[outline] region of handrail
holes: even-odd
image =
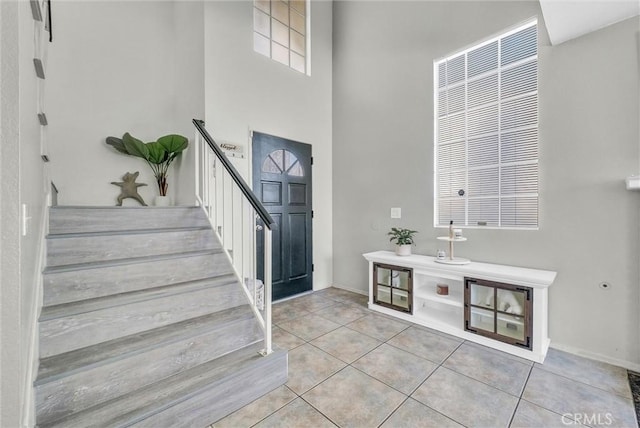
[[[235,168],[227,158],[204,127],[204,121],[199,119],[192,119],[193,123],[209,146],[215,153],[218,158],[228,172],[231,177],[238,186],[243,194],[247,199],[267,228],[271,230],[276,224],[270,215],[259,200],[255,196],[253,192]]]
[[[264,333],[264,348],[261,354],[266,356],[272,353],[272,230],[276,223],[204,127],[204,121],[193,119],[193,123],[197,130],[194,141],[195,151],[195,194],[197,202],[207,217],[231,265],[233,271],[247,298],[251,308]],[[263,258],[262,272],[257,271],[259,258]],[[262,250],[258,251],[260,238],[262,242]],[[264,224],[255,224],[258,218]],[[222,168],[216,168],[217,163],[222,164]]]

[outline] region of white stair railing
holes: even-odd
[[[196,195],[198,202],[205,212],[227,255],[232,263],[234,271],[264,332],[265,347],[262,353],[266,356],[272,352],[271,321],[272,239],[272,231],[274,221],[258,199],[206,130],[202,120],[193,119],[196,128],[195,139],[195,161]],[[258,272],[257,265],[258,257],[264,257],[263,272]],[[263,254],[258,254],[259,244],[262,244]]]

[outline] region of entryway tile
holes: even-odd
[[[349,291],[334,287],[330,287],[325,289],[314,292],[314,294],[340,302],[347,300],[352,297],[355,293]]]
[[[355,293],[350,293],[344,297],[343,300],[344,303],[350,303],[358,306],[365,307],[367,306],[368,302],[369,299],[367,295],[363,295]]]
[[[273,326],[272,331],[272,342],[280,348],[287,350],[290,350],[303,344],[306,343],[304,340],[276,326]]]
[[[315,339],[310,343],[337,358],[347,363],[351,363],[372,350],[379,346],[382,342],[368,336],[345,327],[341,327]]]
[[[331,306],[336,304],[336,300],[329,299],[315,293],[296,298],[291,300],[290,304],[292,307],[308,311],[313,312],[326,307]]]
[[[306,393],[303,398],[338,426],[345,428],[377,427],[406,399],[405,395],[351,367],[347,367]]]
[[[522,398],[533,403],[559,414],[568,414],[575,415],[574,419],[579,420],[585,417],[595,417],[602,421],[610,420],[610,426],[625,427],[633,427],[637,425],[634,406],[631,399],[596,388],[589,385],[560,376],[541,369],[535,365],[532,371],[524,391]]]
[[[553,373],[611,392],[626,397],[632,397],[629,385],[627,371],[626,369],[601,362],[588,359],[551,348],[547,354],[544,364],[536,364],[537,368]]]
[[[410,398],[409,397],[385,422],[380,428],[398,428],[402,427],[411,428],[463,428],[463,426],[450,419],[428,407]]]
[[[345,325],[369,314],[369,312],[365,309],[357,307],[353,305],[335,302],[337,304],[314,312],[315,315],[318,315],[340,324]]]
[[[510,427],[513,428],[529,428],[552,427],[562,427],[566,426],[573,427],[583,427],[583,425],[576,422],[567,415],[561,415],[550,411],[525,400],[520,400]]]
[[[288,357],[288,381],[286,384],[290,389],[300,395],[312,388],[346,366],[345,363],[313,346],[309,344],[304,344],[290,351]]]
[[[265,428],[302,427],[335,428],[335,425],[310,405],[300,398],[298,398],[292,402],[256,425],[255,427]]]
[[[358,369],[407,395],[411,394],[437,367],[437,365],[427,360],[407,352],[386,344],[383,344],[376,349],[372,351],[352,364],[352,366]]]
[[[423,358],[425,358],[435,363],[440,364],[461,344],[462,340],[455,340],[412,326],[391,339],[387,343]]]
[[[404,323],[378,315],[371,314],[345,325],[349,328],[368,335],[382,341],[386,341],[400,332],[406,329],[408,325]]]
[[[281,386],[228,416],[213,424],[212,428],[227,428],[250,427],[266,417],[270,415],[297,398],[297,395],[285,386]]]
[[[275,303],[272,307],[272,320],[274,324],[277,324],[301,317],[310,315],[310,312],[305,310],[301,308],[297,308],[286,302]]]
[[[309,315],[280,323],[277,325],[287,331],[307,341],[309,341],[340,327],[340,325],[324,318],[309,313]]]
[[[462,374],[487,384],[508,393],[520,397],[532,366],[507,357],[480,345],[472,345],[468,343],[464,343],[451,354],[443,364],[443,366]]]
[[[412,395],[413,398],[461,424],[471,427],[507,427],[510,421],[518,402],[518,398],[475,380],[440,366]]]

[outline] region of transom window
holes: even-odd
[[[292,153],[283,149],[272,151],[265,159],[262,166],[262,172],[278,174],[287,174],[296,177],[304,177],[304,171],[297,157]]]
[[[254,0],[254,50],[283,64],[302,73],[307,73],[307,23],[308,7],[307,0]]]
[[[435,170],[435,226],[447,226],[452,219],[457,226],[523,228],[538,228],[538,115],[537,70],[537,20],[531,22],[462,51],[434,62]]]

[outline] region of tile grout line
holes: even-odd
[[[346,364],[346,366],[331,375],[327,378],[312,387],[303,394],[305,394],[328,380],[348,367],[352,368],[372,379],[383,384],[397,392],[405,396],[405,398],[382,422],[379,426],[381,426],[387,420],[406,402],[411,398],[420,404],[426,407],[448,419],[463,426],[465,425],[423,403],[412,398],[411,395],[430,378],[437,369],[442,366],[447,359],[467,341],[463,340],[459,342],[440,363],[436,362],[407,350],[399,348],[388,342],[402,333],[413,327],[420,327],[414,323],[407,324],[406,327],[394,334],[384,341],[370,335],[349,327],[346,325],[370,315],[377,315],[371,311],[371,314],[366,315],[348,323],[341,325],[355,332],[379,341],[381,342],[377,346],[350,363],[348,363],[318,347],[310,341],[306,342],[310,345],[323,352],[324,352]],[[417,386],[408,394],[401,391],[381,380],[376,378],[354,366],[352,364],[369,354],[383,345],[383,343],[387,345],[421,359],[436,365],[436,368]],[[427,329],[425,331],[445,339],[450,339],[446,336],[437,334]],[[330,421],[335,424],[337,424],[327,416],[323,414]],[[305,401],[313,407],[313,405],[305,400]],[[387,319],[394,321],[391,317]],[[325,335],[324,334],[317,337],[319,338]],[[314,407],[317,410],[322,414],[322,412]],[[491,387],[491,385],[486,385]]]
[[[544,364],[534,363],[533,367],[536,367],[541,370],[545,372],[577,383],[597,389],[600,391],[613,395],[629,400],[633,401],[633,397],[625,396],[609,390],[604,389],[600,387],[592,385],[582,381],[557,373],[544,368]]]
[[[348,327],[347,325],[358,320],[370,315],[376,315],[372,312],[352,321],[351,321],[346,324],[341,324],[341,327],[344,327],[354,332],[381,342],[376,346],[350,363],[346,362],[324,350],[309,341],[305,341],[305,343],[310,345],[322,352],[326,353],[332,357],[346,364],[345,366],[317,384],[316,384],[303,393],[306,394],[335,376],[349,367],[370,378],[375,381],[379,382],[388,387],[401,394],[406,398],[396,407],[391,412],[378,426],[382,425],[388,419],[410,398],[410,396],[388,384],[372,376],[353,366],[352,364],[379,348],[389,340],[411,327],[411,324],[389,338],[385,341],[381,341],[380,339]],[[297,396],[302,399],[308,404],[321,414],[328,420],[335,425],[339,427],[340,425],[327,416],[300,395]],[[311,340],[315,340],[332,332],[330,331]],[[367,307],[366,311],[370,311]]]
[[[524,383],[517,402],[515,407],[512,413],[511,417],[507,426],[510,427],[513,423],[513,421],[520,405],[525,390],[534,367],[535,366],[531,365],[528,372],[527,377]]]
[[[279,407],[275,410],[268,414],[264,417],[249,427],[250,428],[252,428],[284,408],[290,404],[298,398],[300,398],[297,393],[289,388],[285,385],[281,385],[283,386],[288,390],[292,392],[296,397],[290,401]],[[259,399],[257,399],[252,402],[248,404],[251,404]],[[244,406],[242,409],[247,406]]]

